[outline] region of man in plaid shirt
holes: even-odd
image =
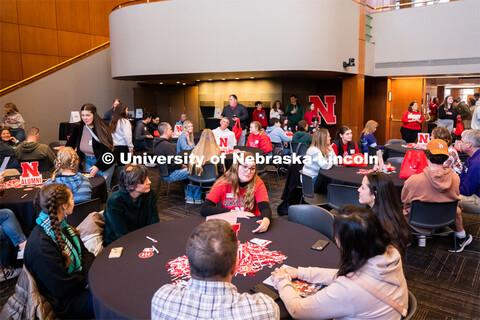
[[[151,319],[206,319],[210,320],[217,319],[279,319],[279,307],[270,297],[261,293],[252,294],[244,293],[239,293],[231,281],[236,272],[238,243],[235,233],[228,222],[215,219],[203,223],[195,229],[188,240],[186,250],[190,267],[191,279],[184,285],[177,285],[167,284],[161,287],[155,294],[152,300]]]

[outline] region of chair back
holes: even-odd
[[[193,174],[188,174],[188,177],[190,181],[202,184],[214,184],[217,178],[215,165],[210,163],[208,163],[203,166],[203,171],[201,176],[200,176]]]
[[[280,155],[282,153],[283,147],[283,143],[279,142],[271,142],[273,150],[272,154],[275,155]]]
[[[330,240],[333,241],[333,224],[334,218],[332,214],[323,208],[311,205],[291,205],[288,210],[288,220],[311,228],[321,233],[325,236]]]
[[[396,144],[406,144],[406,141],[402,139],[389,139],[385,145]]]
[[[308,146],[302,143],[295,143],[291,142],[291,152],[294,154],[298,154],[296,155],[302,156],[306,155],[307,150],[308,148]]]
[[[67,222],[74,227],[77,227],[91,212],[100,211],[101,211],[101,200],[98,198],[96,198],[91,200],[78,204],[74,206],[72,214],[67,216]]]
[[[408,292],[408,311],[407,316],[402,320],[410,320],[416,312],[417,308],[417,302],[416,298],[410,290]]]
[[[314,181],[312,177],[305,174],[304,174],[300,171],[302,179],[302,192],[304,197],[309,198],[313,198],[314,196]]]
[[[416,200],[412,202],[409,218],[409,224],[414,227],[432,229],[436,229],[448,226],[454,223],[456,219],[458,205],[458,201],[438,203],[427,202],[423,202]]]
[[[38,162],[38,169],[40,173],[42,172],[46,172],[50,171],[50,169],[49,164],[47,159],[40,159],[38,160],[32,160],[24,161],[20,161],[20,163],[25,163]]]
[[[256,171],[257,175],[261,176],[260,175],[267,171],[267,165],[266,163],[262,163],[260,164],[256,164]]]
[[[169,176],[167,164],[165,163],[163,164],[158,164],[159,176],[162,177],[167,177]]]
[[[114,186],[111,188],[111,193],[115,192],[119,190],[119,185],[118,184]]]
[[[387,163],[389,163],[394,166],[395,166],[398,171],[400,170],[402,163],[404,158],[402,157],[391,157],[387,159]]]
[[[327,192],[328,206],[338,211],[343,205],[350,205],[363,206],[359,202],[358,187],[343,185],[333,184],[329,184],[327,188]]]

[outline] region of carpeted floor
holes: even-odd
[[[452,237],[451,236],[432,239],[427,239],[427,247],[418,247],[414,244],[408,248],[407,261],[405,268],[409,289],[416,297],[418,304],[418,310],[412,319],[480,319],[480,243],[479,238],[474,239],[464,252],[457,255],[458,261],[455,268],[457,275],[455,276],[435,260],[429,256],[429,252],[451,267],[455,266],[455,254],[449,253],[446,248]],[[158,202],[160,221],[172,220],[181,217],[185,214],[199,214],[199,205],[190,205],[184,206],[183,187],[179,182],[171,183],[169,197],[165,198],[167,184],[163,184]],[[288,218],[277,216],[276,209],[280,203],[285,179],[281,177],[279,183],[271,173],[270,178],[271,189],[268,189],[271,206],[275,220]],[[480,217],[464,213],[464,225],[468,233],[480,237]],[[0,308],[14,291],[16,279],[0,283],[1,294],[0,301]],[[157,187],[158,177],[156,170],[149,170],[153,188]]]

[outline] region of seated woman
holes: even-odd
[[[117,239],[133,231],[146,226],[159,222],[157,207],[157,198],[155,192],[150,188],[151,182],[148,177],[148,169],[142,165],[129,164],[120,175],[119,190],[111,194],[107,201],[104,213],[105,219],[105,229],[104,246],[108,245]]]
[[[247,141],[246,146],[251,147],[262,149],[266,154],[271,154],[273,149],[270,138],[268,136],[263,130],[259,122],[253,121],[250,125],[250,134]]]
[[[312,119],[312,125],[309,125],[308,128],[308,133],[312,134],[316,131],[322,129],[324,129],[319,125],[318,118],[314,117]]]
[[[83,175],[79,172],[77,170],[79,163],[79,157],[75,151],[70,147],[66,147],[59,150],[55,163],[55,170],[51,178],[45,184],[49,184],[54,182],[66,184],[69,188],[73,195],[74,204],[78,204],[90,200],[92,193],[92,188],[88,178]]]
[[[297,124],[297,128],[292,138],[292,143],[301,143],[310,146],[312,142],[312,136],[306,131],[308,127],[307,126],[307,122],[304,120],[300,120]]]
[[[193,130],[194,129],[192,121],[186,120],[183,123],[183,127],[182,129],[183,131],[177,141],[177,154],[185,150],[192,150],[195,146]]]
[[[360,141],[362,145],[364,153],[368,152],[368,147],[372,147],[380,149],[384,149],[385,147],[386,146],[377,145],[377,141],[373,134],[377,130],[378,124],[377,122],[373,120],[369,120],[366,124],[364,129],[361,134],[361,139]]]
[[[307,175],[313,177],[315,183],[320,169],[327,170],[332,167],[333,161],[328,161],[336,156],[334,152],[330,145],[330,135],[327,129],[320,129],[313,134],[313,140],[311,145],[307,150],[306,156],[311,158],[310,162],[306,162],[303,167],[302,172]]]
[[[267,231],[272,214],[269,204],[268,195],[266,188],[262,180],[256,174],[256,166],[253,154],[246,152],[244,155],[244,163],[234,162],[231,168],[214,184],[200,210],[201,216],[206,216],[223,213],[230,212],[237,214],[238,218],[247,218],[257,216],[263,217],[262,220],[258,220],[259,227],[252,231],[254,233]],[[220,207],[215,206],[219,203]]]
[[[375,172],[367,175],[363,178],[362,183],[358,190],[359,194],[359,203],[364,204],[376,214],[384,230],[390,235],[392,244],[400,253],[405,259],[407,246],[410,241],[410,229],[404,216],[401,204],[399,200],[398,195],[393,182],[387,174],[380,172]]]
[[[337,318],[360,319],[401,319],[402,315],[400,310],[408,307],[408,290],[402,267],[401,257],[397,249],[391,245],[389,234],[384,230],[375,214],[368,209],[354,206],[344,206],[341,211],[341,215],[335,217],[333,228],[335,241],[340,250],[341,257],[339,269],[317,268],[313,267],[305,268],[277,268],[273,273],[273,281],[290,315],[296,319],[310,318],[321,319]],[[316,283],[328,286],[312,295],[303,299],[296,291],[291,281],[296,278],[312,283]],[[373,291],[379,291],[393,300],[394,307],[388,302],[374,296]]]
[[[41,211],[36,221],[37,225],[33,229],[29,237],[25,248],[24,259],[25,266],[34,278],[40,292],[50,303],[56,315],[61,318],[90,319],[94,317],[91,293],[88,288],[88,272],[94,260],[94,255],[87,250],[75,229],[70,226],[65,220],[66,216],[72,213],[74,205],[72,193],[65,184],[53,183],[43,187],[36,196],[35,203]]]
[[[457,174],[461,174],[463,166],[458,154],[457,150],[451,144],[453,139],[452,136],[447,128],[439,126],[434,129],[431,134],[433,139],[440,139],[446,142],[449,147],[448,148],[449,156],[447,160],[443,163],[444,168],[450,167]]]
[[[10,131],[7,127],[0,128],[0,166],[6,157],[10,157],[9,161],[6,168],[9,169],[21,169],[19,162],[17,160],[14,150],[14,148],[18,145],[19,141],[14,137],[12,135]]]
[[[221,155],[221,151],[216,142],[215,137],[211,129],[204,129],[202,133],[199,141],[197,145],[190,154],[191,158],[193,155],[194,162],[190,162],[188,168],[188,173],[200,176],[203,174],[203,168],[205,164],[211,163],[210,159],[215,156],[220,157]],[[216,169],[217,176],[222,174],[226,171],[224,165],[219,163],[220,164],[214,164]],[[195,162],[200,159],[202,161]]]
[[[352,130],[347,126],[341,126],[338,130],[336,134],[335,140],[333,141],[332,148],[337,156],[339,155],[342,156],[351,155],[359,152],[358,146],[356,142],[352,141]]]

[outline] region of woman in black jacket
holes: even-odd
[[[75,126],[71,135],[66,145],[75,149],[80,158],[80,163],[85,163],[84,171],[90,171],[90,177],[94,177],[97,173],[105,177],[108,189],[110,189],[110,185],[113,174],[115,168],[114,164],[113,149],[113,139],[106,124],[97,113],[96,108],[93,104],[87,103],[81,107],[81,116],[82,120]],[[105,153],[110,153],[110,157],[108,154]]]
[[[65,184],[53,183],[43,187],[36,196],[35,203],[41,211],[36,221],[36,225],[29,237],[25,248],[24,259],[25,266],[34,278],[40,292],[50,303],[57,316],[61,318],[90,319],[94,317],[91,293],[87,287],[88,281],[88,272],[94,260],[94,255],[86,249],[77,231],[65,221],[65,217],[72,213],[74,205],[72,193]]]
[[[439,118],[438,125],[439,126],[443,126],[448,128],[450,132],[452,132],[456,129],[457,119],[458,113],[456,109],[453,105],[453,97],[450,95],[445,98],[445,99],[444,103],[439,107],[438,120]]]

